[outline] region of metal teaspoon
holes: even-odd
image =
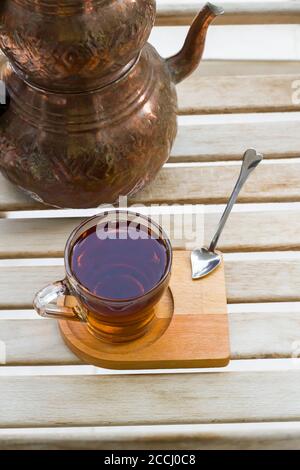
[[[232,209],[243,186],[252,172],[263,159],[263,155],[252,149],[248,149],[243,156],[243,161],[239,177],[222,216],[215,234],[208,249],[204,247],[200,249],[196,249],[191,253],[192,277],[195,280],[206,276],[218,267],[222,259],[221,255],[215,252],[216,247],[220,236],[223,230]]]

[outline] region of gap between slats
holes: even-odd
[[[263,314],[272,314],[270,313],[283,314],[287,311],[295,315],[299,313],[300,316],[300,302],[273,302],[271,303],[264,303],[234,304],[228,304],[227,306],[229,314],[249,314],[261,312]],[[0,310],[0,324],[2,320],[32,320],[46,322],[48,321],[38,315],[36,311],[31,309],[15,310]]]
[[[83,377],[88,376],[92,377],[101,376],[131,377],[142,376],[158,376],[163,375],[165,376],[177,374],[184,375],[197,374],[201,375],[214,374],[226,375],[231,374],[265,372],[291,372],[300,370],[300,359],[290,358],[280,358],[276,359],[262,359],[232,360],[226,367],[220,368],[210,368],[172,369],[119,370],[121,371],[101,368],[90,365],[50,365],[4,366],[0,366],[0,385],[1,383],[1,378],[10,377],[69,377]]]
[[[175,201],[179,203],[204,203],[211,204],[227,202],[229,196],[240,170],[240,162],[231,162],[187,163],[167,164],[158,175],[155,181],[132,199],[135,203],[154,203],[165,202],[170,203]],[[300,181],[298,177],[300,170],[300,158],[290,159],[265,160],[246,183],[239,197],[239,202],[295,202],[300,200]]]

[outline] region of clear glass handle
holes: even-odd
[[[71,295],[66,280],[62,280],[47,286],[37,293],[34,299],[33,305],[38,314],[43,317],[48,318],[61,319],[79,321],[86,321],[86,310],[80,305],[75,297]]]

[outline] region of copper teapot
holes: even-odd
[[[163,60],[153,47],[147,44],[132,58],[126,47],[122,53],[118,40],[103,62],[92,71],[86,64],[82,69],[82,75],[76,68],[69,74],[46,75],[48,70],[36,46],[36,57],[28,64],[25,52],[24,58],[13,40],[7,41],[7,34],[1,38],[3,48],[10,60],[4,72],[4,78],[10,100],[6,110],[0,118],[0,169],[9,180],[38,200],[55,207],[80,208],[95,207],[101,204],[115,202],[119,195],[132,195],[153,179],[168,158],[176,135],[177,99],[175,85],[189,75],[197,66],[202,56],[208,26],[222,10],[208,3],[194,20],[183,47],[179,53],[169,59]],[[46,13],[53,16],[54,11],[65,18],[66,36],[69,37],[68,28],[72,31],[74,25],[73,8],[81,6],[86,23],[88,16],[92,17],[95,10],[111,6],[116,23],[119,3],[108,1],[34,1],[34,16],[42,18]],[[124,4],[130,4],[142,13],[144,7],[148,13],[146,25],[143,18],[136,22],[136,43],[129,34],[132,50],[138,51],[153,25],[153,1],[124,1],[122,12],[127,11]],[[16,12],[21,6],[27,14],[27,0],[9,0],[3,4],[13,4]],[[125,21],[129,30],[132,26],[132,18]],[[112,68],[104,70],[109,62],[113,64]],[[8,5],[0,17],[3,24],[3,13],[9,10]],[[107,34],[112,34],[111,27],[107,29]],[[37,26],[34,30],[38,34],[40,30]],[[96,89],[90,86],[97,83]],[[73,45],[76,50],[76,39]],[[57,63],[63,62],[61,57]]]
[[[125,0],[119,1],[103,0],[0,0],[0,47],[9,60],[13,63],[16,71],[26,80],[35,85],[58,91],[83,91],[98,88],[118,77],[130,67],[147,40],[155,21],[155,0]]]

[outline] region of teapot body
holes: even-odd
[[[11,63],[6,66],[4,77],[10,102],[0,118],[0,170],[13,183],[39,201],[52,206],[66,208],[89,208],[117,201],[118,197],[132,195],[151,181],[168,158],[176,135],[177,99],[175,85],[192,73],[199,63],[203,52],[208,28],[215,17],[223,13],[222,9],[208,2],[194,20],[181,51],[164,61],[150,44],[144,44],[154,22],[155,4],[154,0],[16,0],[0,0],[0,45]]]
[[[168,157],[176,134],[176,119],[177,103],[175,87],[171,80],[168,66],[151,45],[147,44],[133,66],[122,78],[111,84],[97,90],[80,93],[55,93],[36,88],[23,81],[8,64],[4,76],[11,103],[0,119],[0,169],[9,180],[38,200],[53,206],[69,208],[83,208],[96,207],[103,203],[114,203],[120,195],[132,195],[154,177]]]
[[[25,80],[43,88],[69,92],[96,89],[113,80],[129,69],[147,40],[155,21],[155,0],[88,0],[34,0],[0,0],[0,47],[14,67]]]

